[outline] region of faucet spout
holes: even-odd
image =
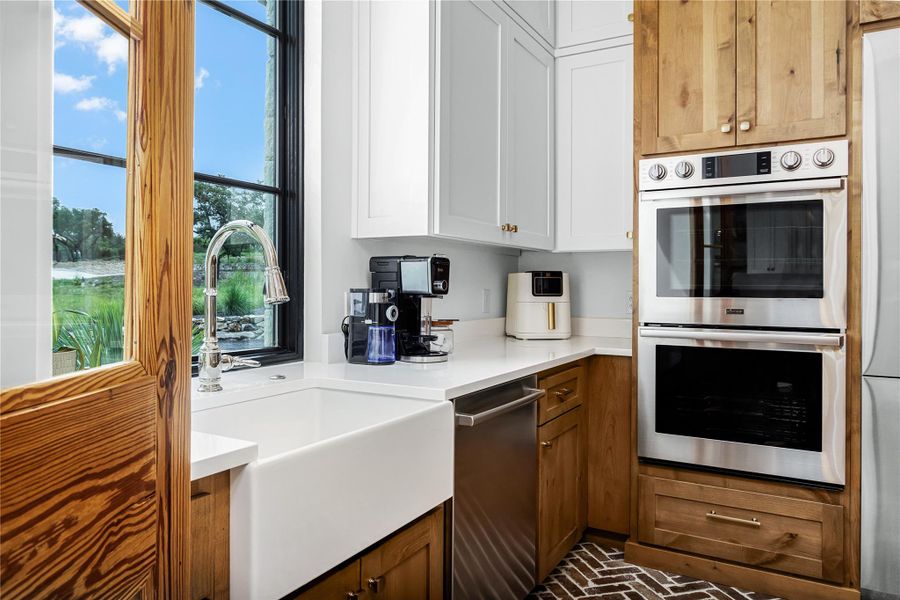
[[[221,354],[217,338],[216,306],[219,254],[230,236],[238,232],[244,233],[258,242],[262,248],[266,265],[265,270],[265,281],[264,302],[268,305],[282,304],[289,301],[287,290],[278,262],[275,247],[265,230],[250,220],[235,220],[224,225],[213,235],[206,253],[205,262],[205,321],[204,340],[198,355],[200,391],[218,391],[222,389],[220,382],[222,372],[239,365],[248,366],[259,366],[256,362]]]

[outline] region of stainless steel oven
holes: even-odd
[[[638,457],[842,486],[845,481],[845,384],[846,352],[842,333],[735,330],[669,326],[639,328],[638,353]]]
[[[830,142],[642,160],[640,164],[640,288],[639,319],[641,323],[826,329],[845,330],[846,324],[847,206],[847,141]]]

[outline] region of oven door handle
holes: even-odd
[[[816,190],[829,190],[842,188],[844,184],[843,178],[825,178],[816,179],[760,183],[750,184],[739,184],[665,190],[656,190],[640,191],[640,201],[729,196],[766,193],[771,192],[794,192]],[[793,201],[788,198],[783,201]]]
[[[843,334],[779,332],[760,332],[704,330],[684,328],[648,327],[641,327],[638,334],[643,337],[728,342],[753,342],[834,347],[839,348],[843,346],[844,338]]]

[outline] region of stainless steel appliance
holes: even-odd
[[[447,257],[437,255],[429,257],[405,256],[383,256],[370,258],[371,287],[387,290],[399,309],[399,315],[396,322],[396,358],[405,362],[427,363],[448,361],[448,352],[432,349],[431,345],[437,338],[431,333],[432,315],[432,299],[445,296],[449,291],[450,262]]]
[[[644,323],[836,329],[846,328],[847,142],[843,140],[758,149],[640,160],[640,287],[639,320]]]
[[[512,273],[508,275],[506,334],[521,339],[568,339],[572,335],[569,275],[561,271],[531,271],[533,272]]]
[[[863,598],[871,600],[897,600],[900,596],[900,449],[900,112],[900,29],[865,33],[863,37],[863,183],[862,214],[863,223],[862,334],[862,412],[861,585]]]
[[[535,388],[537,379],[533,376],[456,399],[455,475],[453,505],[453,600],[522,600],[536,584],[537,464],[537,400],[544,392]]]
[[[845,484],[845,385],[846,355],[843,334],[812,332],[778,332],[680,327],[640,327],[638,345],[638,452],[640,457],[836,485]]]

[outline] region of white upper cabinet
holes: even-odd
[[[502,81],[507,69],[506,38],[509,30],[505,13],[493,1],[464,1],[441,2],[440,23],[441,50],[440,54],[439,191],[435,233],[459,238],[500,244],[505,240],[501,229],[506,195],[506,122],[505,113],[506,91]]]
[[[628,19],[633,10],[632,1],[612,0],[558,0],[557,5],[557,48],[563,48],[632,34],[632,22]]]
[[[554,57],[496,3],[489,0],[457,0],[440,2],[384,0],[354,3],[354,61],[352,233],[354,237],[437,236],[525,248],[552,249],[554,229]]]
[[[555,46],[556,40],[556,0],[505,0],[506,4],[517,14],[540,36],[551,46]]]
[[[566,252],[616,250],[632,250],[633,165],[632,161],[633,101],[633,46],[626,45],[560,58],[557,63],[557,221],[556,250]]]
[[[429,90],[427,75],[429,70],[429,5],[425,2],[382,1],[354,3],[356,37],[353,57],[354,65],[353,155],[352,170],[353,206],[352,235],[359,238],[401,235],[427,235],[429,231]]]
[[[513,28],[509,39],[507,112],[508,116],[507,187],[507,218],[513,229],[508,235],[510,244],[529,248],[553,249],[554,177],[553,151],[554,95],[554,59],[530,35],[518,28]]]

